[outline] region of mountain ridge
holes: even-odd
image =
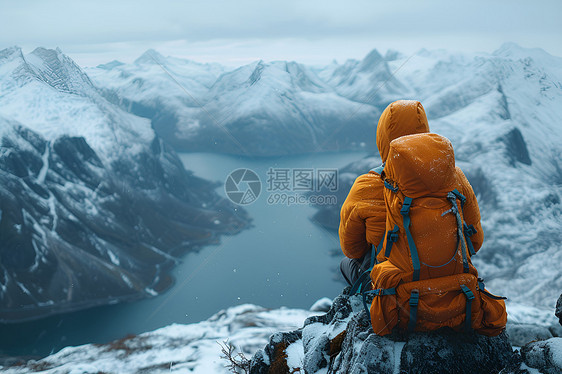
[[[59,50],[37,49],[25,56],[18,47],[0,51],[0,236],[3,240],[0,244],[0,322],[8,323],[41,318],[48,315],[154,296],[171,286],[170,270],[178,261],[178,254],[218,241],[221,235],[237,233],[250,223],[247,214],[213,192],[215,184],[201,179],[186,171],[175,152],[152,131],[149,122],[125,112],[105,100],[78,66]]]

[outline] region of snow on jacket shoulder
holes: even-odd
[[[383,193],[384,185],[379,174],[371,172],[360,176],[356,179],[341,209],[339,233],[341,247],[344,254],[350,258],[361,258],[370,248],[371,243],[377,245],[382,238],[385,232],[386,214]]]

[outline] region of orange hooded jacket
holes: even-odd
[[[476,233],[469,238],[476,252],[484,242],[477,201],[471,186],[461,170],[454,165],[454,153],[448,140],[436,134],[430,134],[424,109],[418,101],[401,101],[390,104],[381,115],[377,129],[377,144],[383,163],[390,157],[383,173],[388,183],[396,183],[397,191],[386,189],[380,175],[373,171],[357,177],[342,207],[339,233],[342,250],[347,257],[360,258],[368,252],[372,245],[377,245],[395,223],[401,224],[400,209],[385,205],[399,203],[406,196],[417,199],[416,206],[430,203],[421,201],[435,193],[456,189],[466,198],[462,212],[462,221],[476,229]],[[407,301],[413,290],[424,296],[419,309],[421,318],[415,326],[415,330],[426,331],[445,326],[460,329],[462,323],[471,322],[471,327],[486,335],[498,335],[506,325],[505,303],[487,292],[477,280],[477,272],[470,262],[468,273],[458,268],[457,263],[448,263],[447,267],[422,268],[418,281],[413,281],[412,261],[409,248],[398,248],[406,242],[403,238],[396,242],[396,248],[385,257],[387,241],[377,256],[378,263],[370,273],[374,289],[396,289],[396,296],[382,296],[374,298],[370,310],[373,329],[378,335],[387,335],[397,323],[403,330],[409,322],[409,308]],[[420,235],[418,230],[417,240],[420,248],[426,249],[421,254],[428,263],[442,255],[441,251],[427,250],[436,246],[440,248],[449,244],[456,245],[456,235],[444,235],[438,243],[428,242],[432,235]],[[474,299],[469,320],[463,308],[469,303],[458,289],[461,285],[479,296]],[[421,221],[414,226],[426,234],[434,231],[430,221]],[[435,173],[424,173],[429,168],[422,160],[432,160],[431,168]],[[445,216],[439,210],[440,221],[454,220],[453,216]],[[431,156],[417,159],[418,152]],[[444,180],[434,180],[435,175],[444,175]],[[397,200],[392,195],[403,196]],[[415,215],[413,206],[410,214]],[[443,259],[437,258],[437,262],[441,263]]]
[[[386,209],[384,199],[384,184],[379,174],[372,171],[359,176],[355,181],[341,209],[340,216],[339,237],[342,250],[345,256],[352,258],[362,258],[371,248],[371,244],[377,246],[385,234],[386,226]],[[383,163],[385,163],[389,153],[391,141],[402,136],[430,132],[424,108],[419,101],[405,100],[400,100],[392,103],[381,113],[376,132],[376,143]],[[467,199],[465,207],[464,218],[467,224],[473,225],[478,233],[470,237],[476,252],[482,246],[483,236],[478,205],[472,188],[461,170],[457,167],[457,172],[461,181],[461,191]],[[383,251],[376,257],[379,262],[385,260]]]

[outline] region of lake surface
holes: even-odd
[[[244,303],[258,304],[268,308],[287,307],[308,308],[318,299],[325,296],[333,298],[344,288],[339,271],[340,257],[330,256],[331,249],[339,248],[338,235],[313,224],[310,218],[316,211],[302,197],[299,204],[288,204],[284,197],[295,199],[305,191],[308,180],[302,178],[296,183],[272,185],[295,172],[307,175],[341,167],[364,156],[362,152],[345,152],[261,159],[254,159],[225,155],[194,153],[179,155],[184,165],[196,175],[209,180],[220,182],[217,192],[226,197],[224,182],[232,171],[242,168],[254,171],[261,181],[261,193],[254,202],[244,207],[253,219],[252,227],[237,235],[221,237],[220,244],[206,247],[197,253],[187,253],[173,271],[176,282],[170,290],[157,297],[132,303],[101,307],[74,313],[51,317],[38,321],[0,327],[0,349],[8,354],[29,355],[45,355],[69,345],[106,342],[131,334],[137,334],[175,323],[192,323],[206,319],[221,309]],[[268,191],[271,186],[289,188],[284,190],[278,188]],[[242,191],[248,185],[241,183],[239,187]],[[329,191],[324,191],[323,195],[329,196]]]

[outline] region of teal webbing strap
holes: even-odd
[[[391,184],[385,180],[384,182],[384,186],[388,189],[395,193],[399,191],[399,188],[397,187],[395,187]]]
[[[452,190],[454,191],[450,191],[460,200],[461,204],[461,209],[464,208],[464,205],[466,201],[466,197],[456,189]]]
[[[475,255],[476,253],[472,241],[470,240],[470,236],[471,236],[477,233],[477,232],[473,225],[468,225],[464,222],[464,233],[469,252],[471,257]]]
[[[479,292],[483,293],[489,297],[496,300],[506,300],[507,298],[508,297],[498,296],[494,295],[485,290],[485,285],[483,279],[479,278],[478,279],[478,286]]]
[[[398,225],[395,225],[393,229],[387,233],[387,243],[385,253],[385,257],[389,257],[391,253],[393,243],[397,241],[398,239],[398,235],[399,229]]]
[[[466,285],[462,284],[460,286],[462,291],[466,297],[466,308],[465,327],[465,331],[467,332],[471,331],[472,326],[471,325],[472,321],[471,318],[471,307],[472,301],[475,297],[473,293]]]
[[[447,198],[453,207],[448,211],[442,214],[445,214],[451,212],[455,215],[457,223],[457,230],[461,245],[461,249],[463,265],[463,272],[468,274],[469,270],[468,260],[467,245],[467,241],[465,237],[462,223],[461,212],[458,207],[457,198],[461,199],[461,206],[464,196],[455,189],[447,194]]]
[[[378,254],[381,250],[383,245],[384,235],[380,241],[378,246],[371,245],[371,251],[370,266],[368,270],[362,273],[358,279],[353,283],[350,293],[352,295],[356,293],[361,292],[362,286],[367,276],[369,276],[371,271],[373,268]]]
[[[385,165],[383,162],[383,164],[375,168],[374,168],[370,170],[380,175],[380,173],[381,175]]]
[[[467,225],[465,222],[465,233],[467,236],[471,236],[477,233],[477,231],[474,227],[473,225]]]
[[[362,292],[362,297],[364,309],[369,319],[370,320],[371,320],[369,308],[368,309],[366,298],[368,294],[372,294],[375,296],[380,296],[395,295],[396,293],[396,289],[394,288],[384,289],[380,288],[382,289],[370,290],[372,291],[366,291]]]
[[[382,248],[384,237],[380,240],[378,247],[371,245],[371,251],[370,266],[368,270],[362,273],[358,279],[353,283],[350,293],[352,295],[356,293],[361,292],[362,286],[367,276],[369,276],[372,269],[373,269],[376,259],[376,257]]]
[[[350,291],[350,295],[354,295],[355,294],[361,292],[362,287],[363,283],[370,274],[371,269],[369,269],[361,274],[358,279],[354,282]]]
[[[417,312],[419,301],[419,292],[417,289],[413,289],[411,292],[409,303],[410,309],[409,321],[408,326],[408,331],[412,332],[414,331],[417,320]]]
[[[372,254],[371,261],[371,270],[374,266],[374,264],[378,255],[382,249],[385,237],[383,235],[377,247],[376,248],[376,252],[374,253],[374,257]]]
[[[366,299],[367,291],[362,293],[362,298],[364,309],[372,325],[372,323],[369,308],[368,308]]]
[[[403,217],[403,224],[404,228],[407,238],[412,261],[413,269],[413,281],[418,281],[420,276],[420,263],[417,248],[413,239],[412,235],[410,231],[410,225],[411,221],[410,219],[409,212],[412,202],[412,198],[408,197],[405,197],[402,207],[400,211]]]
[[[480,292],[484,293],[486,295],[491,298],[495,300],[507,300],[507,297],[502,296],[498,296],[494,295],[483,289],[481,289]]]

